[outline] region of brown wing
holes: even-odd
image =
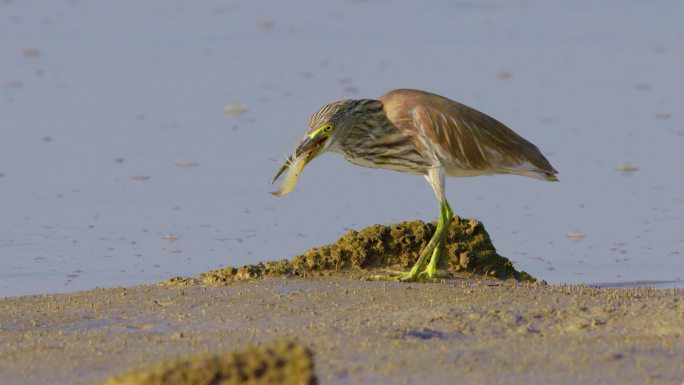
[[[384,105],[388,117],[399,129],[412,131],[418,149],[429,157],[435,157],[444,165],[457,167],[464,170],[490,170],[494,172],[513,173],[553,180],[556,171],[535,145],[520,136],[497,120],[472,108],[438,95],[416,90],[401,89],[388,92],[380,98]]]

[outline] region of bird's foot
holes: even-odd
[[[377,280],[401,282],[432,282],[436,280],[450,277],[450,275],[447,271],[439,270],[426,270],[418,273],[413,271],[406,272],[398,271],[391,271],[386,275],[375,275],[370,278],[373,280]]]
[[[412,270],[408,272],[400,271],[389,271],[386,275],[382,274],[378,275],[375,275],[370,278],[373,280],[391,281],[400,282],[412,282],[418,280],[418,273]]]
[[[451,277],[451,274],[444,270],[439,270],[435,268],[434,269],[430,269],[428,265],[428,268],[424,271],[418,274],[418,278],[421,280],[430,281],[438,279],[442,279]]]

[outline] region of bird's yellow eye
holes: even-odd
[[[313,139],[318,136],[324,134],[328,137],[332,131],[334,127],[332,123],[329,123],[322,126],[318,129],[308,135],[309,139]]]

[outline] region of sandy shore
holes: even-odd
[[[366,281],[344,274],[315,278],[273,278],[236,282],[223,286],[144,286],[132,288],[100,289],[72,294],[0,298],[0,384],[97,384],[116,374],[196,352],[220,352],[237,350],[253,343],[265,343],[281,337],[294,337],[312,350],[320,384],[427,384],[448,383],[471,384],[681,384],[684,379],[684,304],[682,290],[608,289],[518,283],[507,281],[453,278],[439,283],[402,283]]]

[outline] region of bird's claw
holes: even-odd
[[[426,270],[415,274],[413,271],[406,272],[394,271],[390,271],[388,275],[375,275],[370,278],[373,280],[377,280],[401,282],[432,282],[437,279],[449,278],[451,275],[446,271],[434,269],[435,270],[427,269]]]
[[[398,282],[412,282],[418,280],[418,274],[410,272],[394,271],[389,271],[388,275],[375,275],[370,278],[373,280],[391,281]]]
[[[434,269],[435,270],[432,270],[428,268],[424,271],[423,271],[418,274],[418,278],[421,280],[432,281],[432,280],[448,278],[452,276],[447,271]]]

